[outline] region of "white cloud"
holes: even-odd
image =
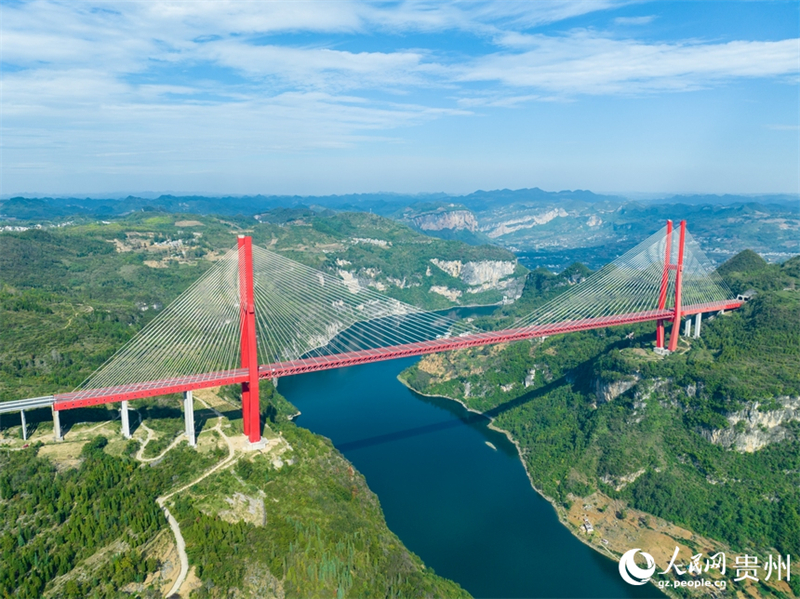
[[[511,87],[529,87],[562,94],[623,94],[667,90],[678,91],[698,88],[739,77],[797,76],[800,72],[800,40],[792,39],[774,42],[738,41],[723,43],[664,43],[650,44],[633,40],[621,40],[600,36],[588,31],[579,31],[563,37],[538,35],[526,37],[530,50],[516,53],[497,53],[482,57],[469,64],[459,66],[458,80],[465,82],[498,82]]]
[[[738,41],[726,43],[679,42],[653,43],[609,37],[581,29],[564,35],[530,34],[529,28],[620,5],[609,1],[574,2],[478,3],[401,2],[396,4],[349,2],[293,3],[275,2],[172,2],[65,4],[41,1],[3,9],[2,49],[5,61],[38,74],[28,80],[40,93],[43,77],[61,81],[64,72],[95,73],[89,77],[97,81],[101,91],[135,75],[149,76],[148,98],[161,91],[176,96],[207,92],[200,75],[178,85],[153,69],[157,65],[173,65],[178,68],[220,67],[233,70],[243,78],[242,84],[220,94],[271,94],[294,90],[317,90],[334,93],[368,90],[402,92],[425,88],[454,88],[470,82],[488,82],[507,87],[527,87],[549,95],[638,93],[642,91],[692,89],[737,77],[772,77],[798,73],[799,40],[770,42]],[[368,35],[377,29],[400,31],[461,29],[489,37],[502,50],[473,59],[431,48],[355,52],[322,45],[292,45],[270,41],[269,34],[292,32],[324,32]],[[616,22],[641,24],[651,17],[619,17]],[[13,87],[26,79],[4,77],[13,97]],[[76,90],[62,88],[66,98],[75,97]]]
[[[614,23],[618,25],[627,26],[634,26],[645,25],[650,23],[656,18],[653,14],[648,16],[630,17],[618,17],[614,19]]]
[[[3,174],[49,169],[55,172],[82,169],[97,172],[165,172],[178,166],[201,169],[210,161],[255,160],[271,152],[308,152],[323,148],[348,148],[373,141],[404,143],[402,129],[434,120],[488,109],[517,108],[533,102],[580,99],[585,94],[625,94],[696,89],[743,77],[797,78],[800,68],[799,40],[714,42],[692,41],[653,42],[616,38],[590,30],[571,30],[561,34],[536,32],[538,27],[621,6],[622,2],[591,0],[576,2],[297,2],[73,2],[39,0],[1,7],[0,42],[4,64],[16,66],[1,73],[3,125]],[[406,40],[437,39],[410,33],[444,34],[456,30],[481,41],[473,49],[467,46],[414,47]],[[619,17],[617,25],[645,25],[652,17]]]

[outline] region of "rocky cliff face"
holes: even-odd
[[[595,379],[595,391],[598,403],[605,403],[610,402],[636,385],[640,379],[640,375],[633,375],[628,379],[611,382],[600,379]]]
[[[474,232],[478,230],[478,223],[476,218],[473,213],[468,210],[453,210],[424,214],[416,216],[411,219],[414,225],[421,230],[426,230],[439,231],[444,229],[463,230]]]
[[[727,419],[731,426],[725,429],[702,430],[701,434],[708,440],[713,443],[742,452],[754,452],[772,443],[780,442],[789,436],[790,432],[783,424],[795,420],[800,420],[800,397],[780,397],[777,401],[782,407],[778,410],[760,411],[758,401],[740,411],[728,415]]]
[[[513,261],[481,261],[479,262],[467,262],[464,267],[461,273],[461,279],[469,285],[483,285],[488,283],[495,286],[499,280],[514,273],[516,265]]]
[[[556,218],[561,217],[567,217],[568,213],[562,208],[554,208],[537,214],[523,216],[525,217],[511,219],[497,224],[492,224],[484,229],[488,237],[495,238],[512,233],[519,230],[532,228],[538,225],[544,225]]]
[[[452,277],[460,279],[470,287],[465,290],[466,294],[474,294],[490,290],[502,291],[504,295],[503,303],[510,303],[519,298],[524,287],[524,277],[514,278],[513,275],[517,266],[515,261],[473,261],[464,263],[457,260],[442,260],[434,258],[429,261],[437,267]],[[445,296],[453,301],[462,296],[462,291],[442,286],[432,286],[429,291]],[[431,276],[430,267],[425,276]]]
[[[430,259],[432,263],[451,276],[459,278],[467,284],[471,286],[490,284],[494,288],[500,280],[514,273],[516,267],[516,263],[512,261],[483,261],[462,263],[461,261],[447,261],[436,259]]]

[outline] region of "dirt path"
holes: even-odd
[[[174,491],[158,498],[157,503],[164,512],[175,537],[177,550],[180,562],[180,571],[177,578],[166,595],[168,597],[178,592],[185,581],[189,572],[188,556],[186,552],[185,541],[182,535],[179,524],[166,506],[167,500],[197,484],[212,474],[232,464],[236,456],[234,446],[230,439],[222,430],[223,417],[221,413],[201,399],[197,398],[203,405],[215,412],[219,419],[217,423],[213,428],[228,445],[229,453],[227,457],[205,472],[196,479]],[[140,457],[142,450],[152,436],[152,430],[142,424],[148,434],[148,439],[137,454],[137,458],[141,461],[153,461],[162,457],[183,439],[181,435],[159,456],[151,459],[144,459]]]
[[[224,459],[208,470],[195,480],[172,492],[159,498],[157,501],[163,506],[163,503],[175,495],[184,491],[200,482],[212,474],[225,467],[230,465],[234,461],[235,455],[235,451],[233,445],[228,437],[224,433],[221,428],[221,420],[212,430],[216,430],[226,442],[229,449],[229,455]]]
[[[153,439],[154,431],[153,431],[143,423],[141,425],[147,433],[147,437],[142,445],[136,455],[136,459],[143,462],[152,462],[163,458],[165,454],[179,444],[184,441],[184,435],[180,434],[171,442],[169,446],[162,451],[158,456],[151,458],[147,458],[143,457],[143,453],[148,443]]]
[[[148,443],[152,440],[154,433],[151,429],[144,424],[140,416],[139,415],[140,422],[140,426],[147,432],[147,437],[141,445],[135,457],[138,460],[143,462],[150,461],[143,457],[143,453]]]
[[[180,566],[180,572],[175,582],[165,596],[169,597],[178,592],[181,586],[185,580],[189,570],[188,557],[185,547],[185,541],[180,530],[179,524],[166,507],[162,507],[176,540],[176,548],[179,556]]]

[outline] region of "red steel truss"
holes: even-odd
[[[544,325],[452,337],[377,349],[357,351],[259,366],[257,370],[260,380],[406,357],[549,336],[559,334],[651,321],[675,319],[675,311],[662,309],[597,318],[591,318]],[[256,369],[252,366],[233,370],[208,373],[120,386],[80,391],[55,395],[54,410],[63,410],[226,385],[248,383],[250,392],[246,434],[252,443],[260,439],[257,387],[251,374]],[[741,301],[732,300],[719,302],[682,306],[680,316],[733,309],[741,307]],[[253,352],[248,354],[248,365],[252,363]],[[243,410],[248,411],[245,406],[243,392]]]

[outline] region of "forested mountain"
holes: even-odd
[[[654,330],[652,323],[565,335],[535,341],[428,356],[402,374],[407,384],[422,393],[449,396],[488,416],[519,444],[520,452],[534,485],[554,501],[563,520],[578,529],[584,517],[596,522],[590,543],[622,554],[625,548],[654,545],[653,554],[677,544],[668,526],[675,524],[707,539],[687,546],[741,552],[800,554],[800,268],[800,256],[779,264],[768,264],[755,253],[746,250],[718,269],[735,292],[755,290],[755,296],[737,311],[705,318],[700,339],[682,337],[677,352],[664,358],[653,354]],[[559,277],[539,270],[529,273],[520,303],[504,309],[496,318],[503,319],[557,295],[581,269],[573,267]],[[780,598],[782,593],[800,593],[800,576],[793,574],[792,587],[756,585],[748,592]],[[628,526],[625,538],[615,540],[620,526]],[[608,508],[618,515],[608,523],[603,518]]]
[[[519,294],[526,270],[517,264],[514,254],[495,246],[471,246],[461,242],[430,238],[389,219],[364,213],[341,213],[322,216],[300,210],[279,210],[260,215],[261,222],[250,218],[218,218],[142,211],[114,221],[93,221],[55,228],[0,232],[0,401],[72,390],[128,339],[236,243],[236,234],[251,234],[254,243],[339,277],[348,277],[352,284],[379,291],[422,308],[443,308],[463,304],[495,303]],[[467,269],[447,270],[439,265],[477,265],[471,278]]]
[[[232,468],[223,468],[167,503],[180,525],[195,582],[189,586],[193,598],[260,597],[469,597],[458,585],[435,575],[388,530],[377,497],[369,490],[363,477],[326,440],[292,424],[286,416],[293,411],[266,381],[262,388],[262,411],[268,422],[265,437],[278,440],[290,449],[279,454],[258,452],[238,456]],[[0,450],[0,597],[72,599],[133,597],[160,598],[177,572],[169,531],[156,499],[183,486],[226,457],[217,431],[210,426],[214,413],[199,411],[198,417],[207,422],[197,451],[182,444],[143,464],[137,455],[139,440],[124,442],[114,430],[111,443],[105,436],[91,437],[90,431],[73,431],[54,452],[39,443],[23,449]],[[134,408],[140,412],[169,411],[170,399],[134,401]],[[222,430],[241,436],[241,419],[231,405]],[[77,459],[66,463],[58,451],[67,450],[78,447]],[[144,419],[143,426],[159,427],[159,419]]]
[[[405,383],[421,392],[452,397],[489,416],[517,441],[534,486],[554,501],[562,519],[578,533],[582,518],[598,519],[590,543],[618,552],[622,543],[653,541],[657,560],[677,543],[689,550],[800,554],[800,478],[800,298],[800,257],[772,265],[754,252],[741,252],[718,269],[735,293],[754,290],[756,295],[738,311],[705,319],[701,339],[682,339],[677,352],[663,359],[652,354],[653,324],[622,327],[428,357],[404,373]],[[242,431],[236,392],[223,390],[203,396],[197,414],[200,444],[196,452],[180,442],[182,418],[177,396],[134,402],[134,440],[121,440],[115,411],[102,407],[65,413],[66,442],[53,444],[49,413],[31,412],[32,446],[23,448],[18,418],[4,414],[0,431],[0,597],[155,597],[169,588],[178,559],[157,500],[189,483],[191,488],[166,502],[186,537],[192,597],[255,596],[462,596],[462,589],[432,573],[387,530],[377,499],[360,476],[328,442],[291,424],[292,409],[268,383],[261,389],[269,451],[244,457],[226,444]],[[556,275],[543,267],[527,273],[505,249],[431,238],[377,215],[295,208],[270,210],[253,217],[224,218],[146,211],[107,221],[86,220],[59,227],[0,232],[0,401],[72,389],[232,246],[238,233],[253,235],[254,242],[312,266],[429,309],[520,296],[475,323],[485,328],[500,327],[586,278],[592,271],[578,262]],[[501,265],[489,288],[459,274],[468,262]],[[780,597],[798,593],[799,573],[790,584],[750,586],[751,595]],[[198,482],[200,475],[221,463],[219,472]]]
[[[388,529],[378,500],[359,472],[326,440],[294,425],[288,418],[296,412],[267,381],[261,386],[264,449],[246,452],[236,443],[242,436],[240,396],[235,388],[196,391],[197,449],[186,447],[180,396],[131,401],[132,441],[121,438],[117,405],[63,411],[64,440],[55,444],[49,409],[27,411],[29,442],[22,441],[19,415],[4,413],[0,422],[0,597],[72,599],[164,596],[178,576],[181,560],[158,500],[174,515],[185,540],[190,570],[180,593],[197,598],[259,597],[468,597],[458,585],[437,576]],[[0,232],[0,400],[16,399],[72,389],[183,291],[245,232],[261,245],[337,275],[341,269],[365,286],[386,281],[386,292],[408,299],[425,298],[433,305],[454,305],[446,297],[426,292],[435,283],[467,291],[471,285],[437,268],[430,259],[509,262],[516,272],[514,256],[498,247],[483,248],[428,238],[381,216],[348,213],[307,218],[297,212],[266,214],[262,221],[140,212],[115,221],[78,223],[64,227]],[[410,280],[417,274],[420,285],[403,288],[388,281],[397,271]],[[487,290],[469,297],[498,300]],[[512,282],[526,270],[504,277]]]
[[[97,198],[11,198],[0,200],[0,227],[119,217],[143,210],[248,217],[268,212],[296,217],[298,213],[325,216],[332,212],[355,211],[373,213],[402,222],[427,235],[479,245],[492,243],[516,252],[526,266],[546,266],[557,271],[578,260],[595,269],[610,261],[663,226],[666,219],[687,220],[701,247],[715,263],[720,264],[744,247],[750,247],[765,256],[769,262],[783,261],[797,252],[797,240],[800,233],[800,197],[791,194],[739,195],[684,195],[642,199],[598,194],[584,190],[548,191],[531,189],[477,191],[468,195],[452,196],[441,193],[410,195],[383,193],[330,196],[262,196],[211,197],[162,195],[157,197]]]

